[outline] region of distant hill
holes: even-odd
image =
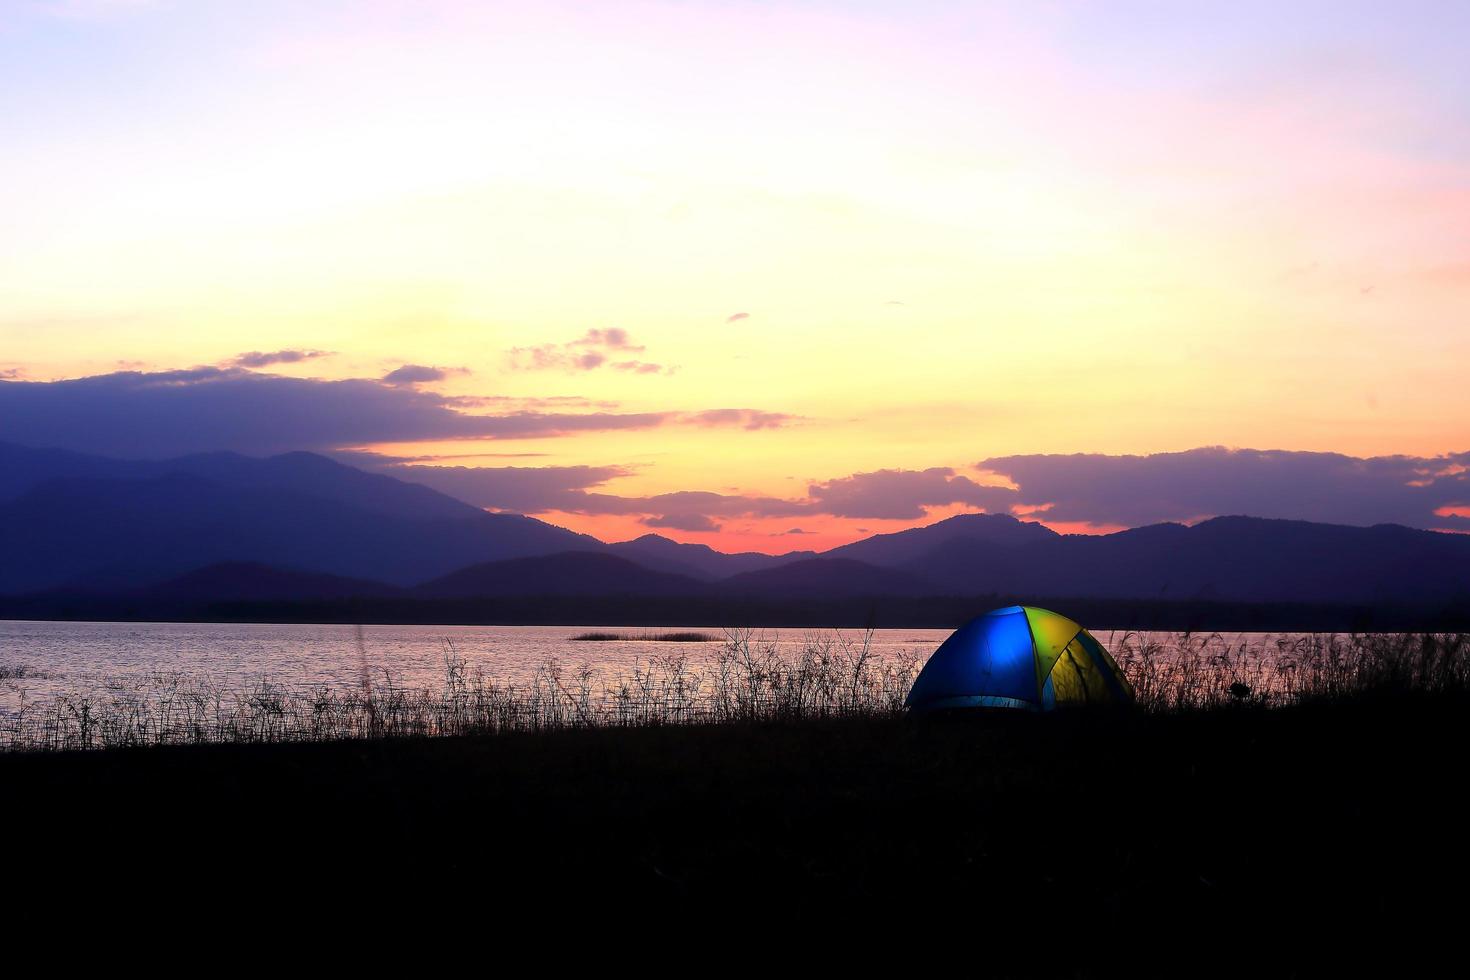
[[[59,449],[26,447],[0,442],[0,504],[17,498],[43,484],[57,480],[81,478],[107,479],[112,478],[143,478],[139,467],[152,464],[92,456]]]
[[[149,598],[214,602],[221,601],[310,601],[361,598],[378,598],[402,595],[402,590],[379,582],[282,568],[247,562],[226,562],[205,567],[145,589],[145,595]]]
[[[1103,536],[1039,534],[1031,544],[1002,543],[966,535],[943,538],[929,551],[894,566],[834,557],[801,558],[719,579],[659,570],[606,551],[575,551],[474,563],[428,580],[402,595],[420,598],[481,598],[515,596],[707,596],[795,601],[882,596],[1042,596],[1171,602],[1430,604],[1470,600],[1470,537],[1387,526],[1360,528],[1247,518],[1219,518],[1196,525],[1160,524]],[[268,550],[304,558],[321,545],[313,532],[335,541],[347,535],[353,512],[335,505],[313,514],[310,527],[279,541],[251,523],[248,509],[234,517],[229,528],[203,534],[220,551]],[[181,578],[197,597],[224,599],[258,588],[260,597],[291,598],[290,573],[234,562]],[[122,496],[112,499],[113,511],[92,514],[115,535],[144,535],[132,545],[141,559],[154,553],[148,547],[172,550]],[[407,550],[430,545],[442,557],[451,547],[434,534],[459,535],[465,529],[456,523],[408,527],[424,541],[386,540],[381,519],[365,519],[377,524],[375,545]],[[83,592],[102,593],[142,574],[135,567],[128,575],[108,577],[106,568],[71,584]],[[301,578],[302,598],[341,597],[353,591],[328,574],[320,584]],[[371,565],[380,558],[352,552],[314,560]],[[170,507],[170,522],[189,526],[186,502]],[[357,595],[381,595],[391,587],[369,580]],[[409,584],[406,572],[419,563],[403,562],[395,584]],[[59,540],[55,554],[69,555],[80,545]],[[199,504],[206,515],[222,512],[220,500]],[[82,537],[104,533],[83,521]],[[268,585],[249,585],[250,576],[266,576]],[[260,504],[249,497],[236,503],[246,509]],[[196,490],[187,491],[186,500],[199,505]],[[295,513],[304,514],[306,503],[294,501]],[[889,552],[901,558],[908,553],[906,546]],[[112,517],[118,510],[130,512],[125,520]]]
[[[182,457],[159,465],[160,472],[186,474],[232,487],[282,490],[338,501],[366,512],[416,520],[465,519],[484,513],[481,509],[421,485],[343,465],[318,454],[303,452],[294,452],[260,459],[229,453],[214,453]]]
[[[650,570],[619,556],[595,552],[571,552],[560,554],[477,564],[425,583],[413,591],[420,598],[473,598],[517,595],[612,596],[661,596],[702,594],[707,591],[707,585],[689,577]]]
[[[963,514],[925,526],[886,534],[880,534],[826,551],[822,557],[851,559],[884,566],[903,567],[919,561],[939,549],[989,548],[996,547],[1017,548],[1060,539],[1060,535],[1039,523],[1021,521],[1008,515]]]
[[[97,589],[129,590],[219,562],[250,562],[408,585],[478,562],[602,546],[600,541],[526,517],[487,513],[423,488],[357,471],[318,457],[295,457],[266,460],[190,458],[178,471],[150,477],[129,470],[127,476],[54,478],[0,504],[0,595],[48,589],[82,581]]]
[[[80,479],[147,481],[169,476],[190,476],[237,489],[281,490],[340,502],[370,513],[415,519],[463,519],[483,512],[478,508],[425,487],[347,466],[313,453],[295,452],[260,459],[226,452],[190,455],[166,460],[120,460],[53,449],[38,449],[0,442],[0,502],[15,499],[44,484],[59,480]]]
[[[1470,597],[1470,536],[1416,530],[1390,524],[1365,528],[1243,517],[1220,517],[1196,525],[1160,524],[1104,535],[1056,535],[1022,547],[952,539],[898,567],[931,578],[951,594],[1002,593],[1180,600],[1332,602],[1433,602]]]
[[[763,570],[738,574],[716,584],[724,594],[790,598],[830,598],[850,596],[914,596],[939,592],[935,584],[920,574],[891,568],[887,568],[849,559],[824,557],[798,561]]]
[[[126,461],[0,443],[0,596],[64,589],[74,594],[132,596],[168,581],[195,597],[338,598],[355,589],[370,597],[383,588],[416,586],[411,596],[737,596],[794,602],[877,596],[1040,596],[1194,603],[1470,604],[1470,537],[1385,525],[1367,528],[1222,516],[1196,525],[1160,524],[1104,535],[1061,535],[1040,524],[1002,515],[964,514],[924,527],[870,537],[823,553],[727,554],[653,534],[611,545],[528,517],[488,513],[426,487],[355,469],[308,452],[258,459],[220,452],[160,461]]]
[[[679,543],[660,535],[650,533],[633,540],[614,543],[607,546],[610,551],[652,569],[686,575],[707,580],[714,580],[749,571],[756,571],[816,556],[813,551],[792,552],[776,556],[753,552],[735,553],[722,553],[702,544]]]

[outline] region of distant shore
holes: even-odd
[[[536,625],[664,628],[705,627],[714,622],[734,626],[877,628],[953,628],[989,609],[1021,602],[1058,610],[1096,630],[1359,632],[1470,630],[1470,599],[1413,606],[1404,604],[1231,602],[1206,599],[1129,599],[992,595],[913,597],[794,598],[779,600],[749,597],[536,596],[465,599],[368,598],[301,601],[178,600],[168,601],[53,593],[41,595],[0,597],[0,619],[123,622],[212,622],[395,625]]]

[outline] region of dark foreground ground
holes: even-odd
[[[262,920],[359,941],[384,939],[369,923],[414,919],[481,922],[480,942],[524,941],[515,921],[528,918],[574,944],[590,922],[641,916],[632,944],[659,948],[693,916],[702,935],[750,945],[798,935],[859,950],[949,951],[989,963],[1055,967],[1123,961],[1190,972],[1281,973],[1390,950],[1404,963],[1458,942],[1466,921],[1466,700],[1408,697],[1270,711],[1246,708],[1179,717],[1114,714],[996,715],[922,723],[906,720],[562,732],[424,741],[152,749],[75,754],[0,756],[8,924],[21,936],[29,923],[134,917],[175,931],[193,916],[255,931]]]

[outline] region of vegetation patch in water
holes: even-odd
[[[575,641],[634,641],[657,642],[713,642],[720,639],[712,634],[690,631],[685,632],[637,633],[603,632],[587,632],[571,637]]]

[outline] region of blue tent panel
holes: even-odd
[[[1035,706],[1039,700],[1033,642],[1024,610],[1019,605],[1000,609],[975,619],[954,633],[932,656],[909,694],[909,703],[937,707],[948,698],[982,695],[993,698],[1011,699]]]

